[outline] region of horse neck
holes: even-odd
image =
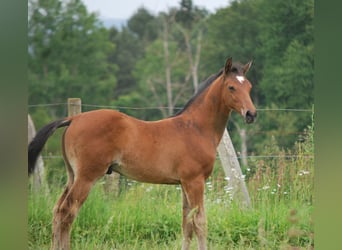
[[[224,86],[222,83],[222,76],[220,76],[199,96],[197,98],[183,115],[183,118],[191,120],[195,123],[198,128],[200,128],[202,133],[207,134],[213,139],[213,142],[217,147],[221,139],[231,112],[224,104],[222,101],[222,95],[224,90]]]

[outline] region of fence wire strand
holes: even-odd
[[[101,105],[91,104],[81,104],[82,107],[102,108],[119,109],[143,110],[146,109],[164,109],[169,107],[163,106],[156,107],[154,106],[143,107],[123,106]],[[257,108],[257,111],[280,111],[299,112],[312,112],[312,109],[308,109],[288,108]],[[46,106],[47,107],[63,105],[67,105],[69,103],[52,103],[50,104],[29,104],[28,107],[31,108],[38,107],[42,107]],[[184,107],[174,107],[174,109],[181,109]]]
[[[103,105],[87,104],[81,104],[82,107],[101,108],[116,109],[121,110],[119,109],[138,110],[157,109],[168,108],[163,106],[157,107],[152,106],[148,107],[143,107],[121,106]],[[248,158],[249,159],[253,159],[276,158],[286,158],[288,159],[301,157],[298,155],[249,155],[244,157],[240,156],[237,156],[238,159]],[[259,111],[264,112],[271,111],[277,111],[298,112],[312,112],[312,109],[303,109],[281,108],[260,108],[256,110]],[[63,105],[67,106],[69,104],[63,102],[59,103],[37,104],[32,104],[28,105],[28,108],[43,107],[61,106]],[[42,159],[61,159],[64,157],[61,155],[42,155]],[[303,134],[303,132],[287,132],[283,134]],[[256,131],[251,134],[268,133],[267,131]],[[305,158],[314,158],[314,155],[304,155]],[[174,109],[181,109],[184,107],[176,107]]]

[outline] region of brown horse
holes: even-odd
[[[183,199],[183,220],[182,224],[183,234],[182,249],[188,249],[194,232],[198,241],[198,249],[206,249],[206,219],[203,201],[204,195],[205,181],[212,172],[216,154],[216,150],[227,124],[228,119],[233,109],[242,115],[247,123],[252,123],[256,116],[256,110],[250,98],[251,83],[244,77],[251,65],[251,61],[245,65],[238,63],[232,63],[232,59],[228,58],[224,68],[204,82],[198,92],[192,97],[181,111],[171,117],[157,121],[150,122],[139,120],[114,110],[99,110],[86,112],[50,123],[41,129],[30,144],[28,150],[29,173],[33,172],[36,159],[48,138],[57,128],[68,126],[64,133],[62,142],[64,158],[68,174],[68,183],[63,193],[54,207],[52,249],[70,249],[70,234],[71,226],[80,208],[86,199],[90,190],[96,181],[107,173],[114,171],[137,181],[162,184],[180,184],[182,188]]]

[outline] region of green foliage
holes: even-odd
[[[192,0],[181,0],[180,2],[180,6],[175,15],[175,18],[176,22],[180,23],[185,29],[191,29],[199,23],[197,22],[201,22],[204,17],[208,15],[208,13],[206,9],[200,8],[198,6],[194,6]]]
[[[274,104],[264,110],[259,111],[258,115],[258,119],[254,126],[249,126],[248,131],[250,142],[249,147],[251,151],[261,153],[265,147],[274,144],[280,145],[281,148],[291,148],[293,144],[298,138],[298,134],[301,134],[303,131],[305,126],[310,123],[311,116],[310,118],[311,111],[301,112],[282,111],[280,107]]]
[[[262,43],[262,48],[265,55],[266,63],[270,66],[273,64],[279,64],[282,60],[282,56],[291,42],[295,40],[301,41],[306,45],[312,44],[313,40],[313,12],[314,0],[308,0],[303,1],[297,0],[287,1],[275,0],[277,1],[269,0],[263,0],[260,7],[263,11],[260,27],[263,31],[260,35],[260,39]]]
[[[114,28],[110,29],[110,39],[112,43],[116,46],[116,50],[111,53],[108,57],[110,63],[118,65],[117,74],[117,84],[115,87],[113,95],[114,99],[120,98],[120,96],[125,94],[130,93],[136,89],[137,85],[136,80],[133,75],[133,70],[137,60],[142,57],[144,49],[142,44],[139,38],[135,34],[125,27],[119,32]]]
[[[201,63],[201,67],[205,73],[204,78],[222,67],[227,57],[230,56],[235,60],[241,61],[242,63],[246,63],[251,60],[255,60],[255,61],[248,75],[256,91],[258,88],[257,84],[260,77],[260,73],[261,65],[259,55],[260,44],[258,40],[258,36],[261,31],[258,28],[258,21],[260,18],[260,10],[258,6],[259,1],[251,0],[247,0],[243,1],[233,1],[231,5],[225,8],[220,9],[208,19],[208,27],[205,42],[203,45],[203,59]]]
[[[43,107],[36,107],[34,112],[33,112],[31,117],[34,122],[35,129],[38,130],[42,128],[44,126],[50,122],[51,122],[51,117],[48,112],[48,109],[47,109]]]
[[[69,97],[82,97],[83,101],[90,103],[104,104],[108,102],[112,96],[111,90],[115,85],[115,77],[113,74],[116,65],[108,64],[107,58],[107,54],[113,50],[115,46],[108,40],[108,32],[99,22],[94,14],[89,14],[81,1],[75,0],[64,3],[54,0],[33,2],[31,6],[31,16],[29,16],[28,29],[28,39],[29,99],[29,103],[49,103],[64,102]],[[58,116],[65,115],[62,110],[58,110]],[[95,89],[98,95],[93,95]]]
[[[260,41],[262,45],[263,67],[263,77],[260,84],[265,98],[265,103],[278,103],[278,105],[285,105],[290,108],[307,108],[312,105],[313,97],[313,13],[314,0],[309,0],[279,1],[263,0],[261,6],[265,12],[260,23],[260,28],[262,32],[260,35]]]
[[[136,34],[139,39],[140,43],[144,44],[145,46],[149,43],[153,41],[158,37],[159,29],[159,25],[156,19],[149,11],[142,7],[140,7],[136,12],[128,21],[128,27],[132,32]]]
[[[136,67],[133,73],[138,82],[140,97],[145,106],[150,107],[160,107],[160,113],[155,116],[156,112],[155,110],[148,110],[144,112],[149,112],[149,119],[159,119],[168,115],[166,108],[168,106],[166,88],[167,90],[166,81],[166,74],[165,70],[166,64],[164,56],[164,51],[163,42],[161,39],[157,39],[146,48],[145,56],[136,63]],[[172,88],[173,96],[181,102],[185,102],[184,95],[186,92],[190,97],[192,93],[187,90],[189,90],[186,85],[186,75],[187,71],[183,70],[187,67],[186,58],[178,53],[176,42],[169,42],[168,48],[170,56],[169,61],[172,69],[171,74]]]
[[[266,103],[277,103],[277,105],[290,108],[295,108],[299,107],[303,108],[310,108],[313,103],[313,90],[314,86],[313,81],[314,68],[313,55],[313,45],[306,46],[297,40],[293,40],[287,48],[284,54],[283,60],[279,65],[275,65],[272,67],[272,71],[269,71],[267,76],[264,77],[261,85],[265,93],[269,93],[266,97]]]

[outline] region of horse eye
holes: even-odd
[[[233,86],[228,86],[228,89],[233,92],[234,90],[235,92],[235,87]]]

